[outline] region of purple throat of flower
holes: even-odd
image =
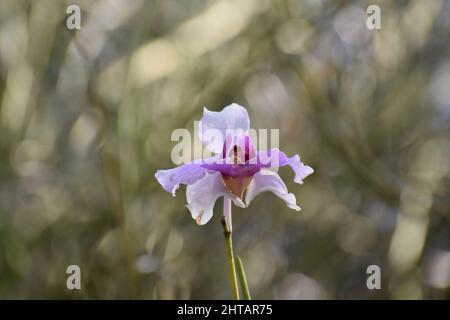
[[[283,179],[275,172],[279,167],[290,166],[295,173],[294,182],[302,184],[304,179],[314,172],[312,168],[303,164],[298,155],[287,157],[285,153],[276,148],[257,152],[248,133],[250,122],[246,109],[239,105],[233,104],[218,112],[212,112],[205,108],[203,117],[199,123],[199,137],[214,156],[208,159],[198,160],[170,169],[157,171],[155,177],[164,189],[174,196],[181,183],[187,185],[186,191],[187,207],[190,211],[193,219],[201,226],[211,219],[216,200],[220,197],[226,197],[230,199],[238,206],[244,208],[248,206],[255,196],[263,192],[271,192],[283,200],[289,208],[299,211],[294,194],[289,193]],[[222,141],[216,141],[212,143],[202,134],[203,129],[218,129],[226,138]],[[241,134],[233,136],[227,135],[228,129],[233,130],[240,130]]]
[[[245,149],[242,153],[242,148],[234,144],[227,154],[227,147],[225,142],[222,155],[224,159],[232,160],[231,169],[221,173],[225,187],[228,191],[243,200],[244,193],[249,185],[254,174],[261,170],[257,166],[253,166],[249,163],[251,158],[255,158],[255,151],[253,147],[250,151],[250,140],[248,136],[245,136]],[[234,174],[228,174],[231,170]]]

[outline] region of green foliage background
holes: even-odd
[[[280,147],[289,154],[300,153],[302,160],[316,170],[301,187],[293,183],[290,170],[280,170],[289,190],[295,194],[302,209],[300,213],[289,210],[282,201],[270,193],[257,197],[248,209],[234,208],[234,239],[236,253],[242,257],[254,299],[422,299],[449,298],[450,272],[450,158],[450,1],[306,1],[286,0],[100,1],[8,0],[0,2],[0,298],[129,299],[231,298],[231,292],[220,220],[220,202],[213,218],[206,226],[197,227],[187,211],[183,186],[174,199],[159,186],[153,176],[157,169],[171,168],[171,132],[178,127],[193,130],[193,121],[200,119],[203,105],[215,111],[235,101],[248,108],[253,128],[280,128]],[[80,31],[68,31],[65,26],[67,5],[78,4],[82,9],[82,26]],[[71,264],[81,265],[82,291],[66,290],[66,267]],[[366,288],[366,268],[373,263],[382,267],[382,289],[371,291]],[[381,6],[382,30],[367,30],[365,9],[370,3]]]

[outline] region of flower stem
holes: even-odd
[[[232,243],[232,236],[231,219],[226,219],[231,216],[231,200],[225,197],[224,198],[224,216],[221,222],[222,222],[226,244],[226,248],[227,258],[229,266],[232,283],[233,297],[235,301],[240,299],[239,295],[239,291],[236,273],[236,270],[233,250]]]

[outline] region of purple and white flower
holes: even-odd
[[[219,112],[214,112],[204,109],[203,117],[199,123],[199,137],[209,151],[214,155],[210,158],[191,162],[172,169],[156,171],[155,177],[165,190],[174,196],[180,184],[186,184],[187,207],[198,224],[203,225],[211,219],[216,201],[221,196],[231,199],[238,207],[247,207],[256,195],[266,191],[271,191],[285,202],[289,208],[299,211],[300,207],[296,203],[296,198],[294,194],[288,192],[286,185],[277,173],[272,170],[277,167],[290,166],[295,173],[294,182],[301,184],[306,177],[314,172],[312,168],[303,164],[300,160],[299,154],[289,157],[277,148],[273,148],[266,151],[256,151],[249,134],[250,122],[247,111],[243,106],[233,103]]]

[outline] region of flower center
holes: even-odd
[[[230,151],[228,156],[231,160],[233,164],[244,164],[246,159],[246,154],[244,154],[244,162],[242,158],[242,153],[241,148],[236,145],[234,145],[232,149]]]
[[[252,179],[252,176],[233,177],[222,173],[222,176],[226,189],[230,192],[242,199],[245,192]]]
[[[256,155],[256,150],[248,135],[245,134],[238,137],[227,136],[223,145],[222,158],[227,159],[228,163],[235,164],[244,164]]]
[[[244,194],[252,179],[254,171],[245,169],[251,169],[248,163],[249,160],[255,156],[256,151],[248,135],[246,134],[237,137],[227,136],[223,148],[222,157],[228,165],[236,169],[232,175],[227,172],[221,171],[224,184],[227,190],[242,199]]]
[[[236,176],[232,176],[222,173],[222,176],[226,189],[230,192],[242,199],[245,192],[252,179],[252,175],[245,173]],[[235,145],[229,150],[227,159],[231,162],[232,165],[238,166],[245,165],[246,161],[248,161],[250,156],[249,148],[248,143],[245,147],[245,152],[242,152],[241,146]],[[225,145],[224,147],[224,154],[225,152]]]

